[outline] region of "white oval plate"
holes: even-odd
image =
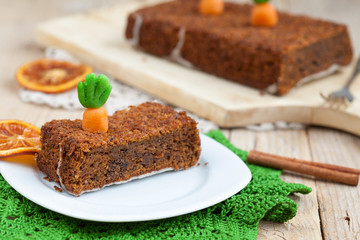
[[[241,159],[223,145],[204,135],[201,135],[202,152],[198,166],[186,170],[175,172],[167,172],[123,184],[110,186],[96,192],[86,193],[79,197],[75,197],[64,192],[60,193],[54,190],[54,183],[50,183],[43,179],[45,175],[36,168],[4,161],[0,162],[0,171],[5,180],[18,192],[33,202],[53,211],[76,218],[87,220],[106,222],[130,222],[160,219],[182,215],[206,208],[227,199],[245,187],[251,181],[251,174],[248,168]]]

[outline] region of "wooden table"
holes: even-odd
[[[32,34],[36,24],[45,20],[64,15],[82,11],[97,7],[117,4],[118,0],[105,0],[101,1],[93,0],[82,1],[80,0],[20,1],[0,0],[0,8],[4,10],[0,16],[0,32],[1,36],[0,53],[0,119],[18,119],[25,120],[39,126],[49,120],[57,118],[77,118],[81,117],[81,111],[68,111],[60,109],[52,109],[46,106],[23,103],[17,93],[18,87],[14,79],[15,71],[20,64],[43,56],[43,50],[34,43]],[[261,221],[259,229],[259,239],[360,239],[360,187],[353,187],[292,175],[285,172],[282,176],[284,181],[302,183],[313,188],[312,193],[306,196],[300,195],[289,196],[299,204],[297,216],[293,219],[285,223],[277,223]],[[246,150],[255,149],[261,151],[310,160],[335,164],[356,168],[360,168],[360,137],[336,130],[311,126],[302,129],[292,130],[278,130],[255,132],[243,128],[233,129],[225,129],[224,132],[234,145]],[[295,1],[279,1],[274,3],[284,6],[294,6]],[[353,0],[346,3],[355,5],[349,10],[360,7],[360,3]],[[320,3],[312,4],[323,14],[326,8],[320,8]],[[359,32],[351,32],[355,41],[359,42]],[[316,9],[311,8],[311,13],[316,13]],[[356,44],[355,49],[358,53],[359,45]],[[310,5],[310,1],[301,1]]]

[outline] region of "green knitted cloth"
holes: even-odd
[[[257,239],[259,221],[264,218],[271,221],[284,222],[294,217],[297,210],[297,204],[286,196],[297,191],[304,194],[310,193],[311,189],[301,184],[287,183],[280,180],[281,171],[249,164],[253,177],[250,183],[242,191],[230,198],[216,205],[194,213],[168,219],[135,223],[104,223],[79,220],[50,211],[26,199],[9,186],[0,175],[0,210],[1,216],[0,233],[1,239],[111,239],[242,239]],[[248,153],[234,147],[224,136],[220,131],[216,130],[206,134],[226,146],[245,161]]]

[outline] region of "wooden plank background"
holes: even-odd
[[[34,43],[32,34],[35,26],[40,22],[64,15],[119,3],[119,0],[105,0],[101,1],[93,0],[50,0],[45,2],[40,0],[22,1],[0,0],[0,6],[3,10],[0,16],[0,32],[1,36],[0,53],[0,119],[22,119],[40,126],[46,121],[56,118],[77,118],[81,116],[81,111],[67,111],[38,105],[23,103],[17,93],[18,86],[14,80],[14,74],[18,66],[23,63],[43,56],[43,50]],[[297,216],[285,224],[261,221],[259,231],[259,239],[360,239],[360,213],[359,209],[360,187],[351,187],[293,175],[285,172],[282,177],[285,181],[303,183],[313,188],[313,192],[307,196],[297,195],[291,196],[299,205]],[[238,147],[248,150],[252,149],[315,161],[338,164],[349,167],[360,168],[360,138],[356,136],[343,132],[326,128],[308,126],[303,129],[262,131],[258,132],[242,128],[224,130],[227,137]],[[308,0],[298,1],[273,1],[281,7],[290,7],[290,11],[305,13],[338,19],[351,25],[351,32],[356,52],[359,53],[359,28],[355,29],[360,22],[359,17],[360,1],[354,0],[341,1],[333,0],[312,1]]]

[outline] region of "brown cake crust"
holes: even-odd
[[[327,21],[301,16],[295,16],[285,13],[279,12],[279,23],[272,28],[251,26],[250,21],[250,14],[252,6],[247,4],[225,3],[225,12],[220,16],[205,16],[198,13],[198,1],[192,0],[177,0],[141,9],[129,15],[125,36],[129,39],[133,38],[134,25],[137,17],[141,17],[142,22],[139,33],[139,47],[146,52],[162,57],[169,57],[179,41],[179,32],[182,27],[186,31],[184,44],[181,49],[181,57],[190,62],[197,68],[203,71],[256,88],[265,89],[272,85],[276,86],[276,94],[282,95],[286,93],[299,81],[307,76],[329,69],[334,64],[341,66],[349,64],[352,59],[352,50],[350,40],[346,26]]]
[[[39,169],[45,173],[53,180],[61,185],[63,189],[75,195],[79,195],[86,191],[96,190],[116,182],[125,181],[146,174],[171,168],[175,170],[185,169],[193,166],[198,162],[201,150],[199,133],[197,127],[197,123],[183,112],[176,112],[172,108],[156,103],[147,102],[136,107],[132,106],[125,110],[116,112],[113,116],[109,116],[109,129],[107,133],[90,133],[81,129],[81,120],[53,120],[43,125],[41,129],[41,139],[42,147],[36,158]]]

